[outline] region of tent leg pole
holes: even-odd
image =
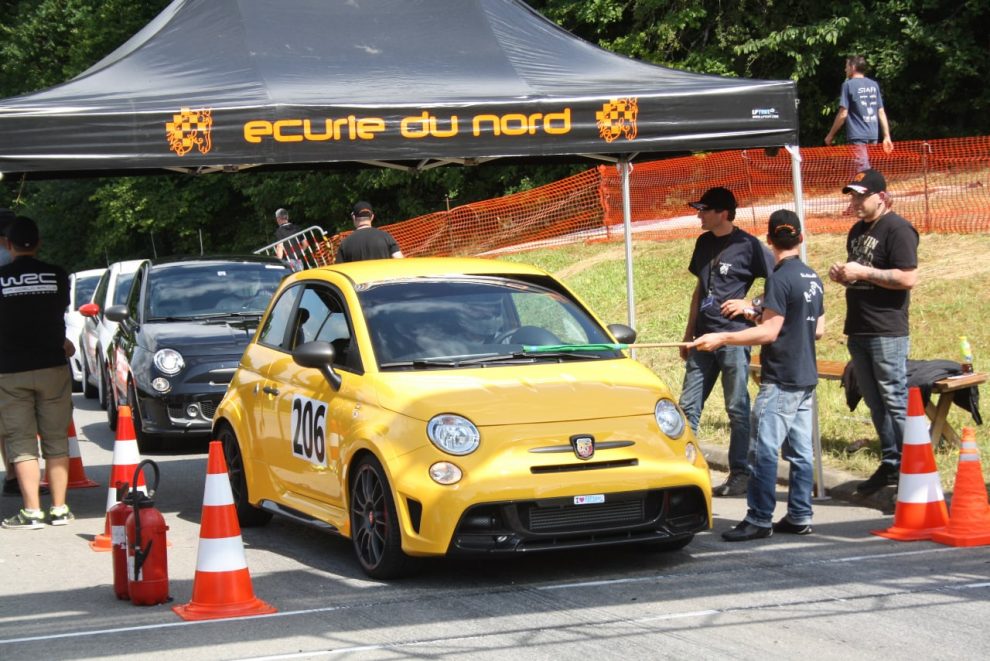
[[[807,264],[807,245],[809,234],[804,215],[803,202],[803,188],[801,172],[801,159],[799,147],[789,145],[785,147],[791,156],[792,176],[794,194],[795,212],[800,220],[803,231],[804,239],[800,248],[800,259]],[[812,431],[815,477],[815,486],[814,497],[818,500],[827,500],[824,483],[822,452],[819,421],[819,409],[816,389],[812,397],[813,424]]]
[[[621,178],[623,215],[627,290],[627,313],[628,325],[635,330],[636,324],[633,272],[633,259],[630,199],[630,187],[629,182],[631,167],[628,157],[618,161]],[[633,349],[630,354],[635,360],[637,351]]]

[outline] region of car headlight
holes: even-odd
[[[184,361],[180,353],[172,349],[161,349],[154,354],[153,361],[156,368],[164,374],[170,376],[179,373],[185,366]]]
[[[655,418],[662,432],[670,438],[673,439],[679,438],[683,433],[685,428],[685,420],[680,411],[674,402],[668,399],[660,399],[655,406]]]
[[[427,426],[427,434],[432,443],[438,448],[446,453],[460,456],[472,453],[480,446],[480,432],[472,422],[463,417],[453,414],[440,414],[431,419]]]

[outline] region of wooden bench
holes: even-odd
[[[943,441],[957,445],[961,442],[959,436],[947,421],[948,414],[953,401],[955,391],[984,384],[990,375],[983,373],[971,373],[942,379],[932,384],[932,398],[926,406],[926,414],[931,422],[930,431],[931,441],[934,447]],[[818,360],[817,365],[819,379],[830,380],[841,380],[847,362],[842,361]],[[750,373],[755,382],[759,383],[761,368],[759,355],[752,355]],[[934,398],[937,393],[937,402]]]

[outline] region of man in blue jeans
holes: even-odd
[[[767,278],[774,262],[768,250],[757,238],[734,226],[737,203],[732,191],[718,187],[706,191],[699,201],[689,204],[697,211],[704,233],[697,239],[688,269],[697,279],[683,341],[689,342],[706,333],[739,330],[752,326],[751,322],[740,316],[723,315],[722,306],[728,300],[744,299],[756,278]],[[711,353],[681,347],[681,358],[687,362],[679,404],[696,434],[703,407],[721,372],[723,392],[730,428],[729,460],[730,474],[726,482],[712,489],[715,496],[738,496],[746,493],[749,471],[747,460],[750,438],[748,377],[751,350],[748,346],[725,346]]]
[[[752,472],[747,491],[748,510],[745,519],[722,535],[726,541],[747,541],[771,536],[775,531],[801,535],[811,534],[813,470],[812,432],[813,426],[813,395],[818,381],[815,342],[824,334],[823,284],[817,274],[800,260],[799,253],[803,237],[798,215],[783,209],[774,212],[769,218],[768,239],[774,254],[775,266],[767,282],[761,308],[746,307],[745,301],[729,301],[724,308],[731,314],[741,313],[759,321],[757,326],[734,332],[706,334],[693,342],[692,347],[702,351],[715,351],[725,346],[761,345],[761,384],[752,413],[752,433],[749,461]],[[774,513],[778,456],[781,450],[790,467],[787,514],[775,523],[771,520]]]
[[[869,495],[888,485],[898,485],[902,443],[907,411],[907,379],[906,364],[909,351],[909,317],[910,291],[917,283],[919,234],[908,221],[891,210],[892,200],[886,189],[886,181],[882,174],[871,168],[857,174],[842,192],[851,195],[851,205],[858,218],[847,236],[847,262],[833,264],[828,271],[830,279],[845,286],[847,310],[844,328],[855,377],[868,408],[881,445],[881,464],[873,475],[857,487],[858,494]]]

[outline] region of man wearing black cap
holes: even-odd
[[[856,380],[868,408],[881,445],[881,464],[873,475],[857,487],[858,494],[869,495],[888,485],[898,485],[903,434],[907,412],[907,358],[909,351],[909,317],[910,291],[917,283],[919,234],[908,221],[891,210],[892,201],[887,192],[884,176],[873,168],[858,173],[842,192],[851,196],[851,206],[858,219],[847,235],[847,262],[833,264],[828,271],[830,279],[846,287],[846,314],[844,330]]]
[[[691,346],[707,353],[728,345],[761,345],[761,384],[752,413],[754,435],[750,455],[751,474],[747,494],[748,511],[745,519],[722,536],[728,541],[744,541],[767,537],[776,532],[804,535],[812,532],[813,451],[812,446],[813,413],[812,400],[818,379],[815,341],[823,336],[825,324],[822,281],[814,271],[800,260],[799,253],[803,237],[799,217],[793,211],[781,209],[770,215],[767,239],[773,251],[775,266],[767,281],[761,309],[748,308],[745,314],[759,322],[757,326],[738,331],[706,334],[694,341]],[[787,514],[775,523],[771,519],[777,502],[775,498],[778,456],[782,447],[790,468]],[[725,307],[740,311],[743,301],[732,301]]]
[[[46,475],[51,489],[52,505],[47,514],[47,522],[53,525],[65,525],[74,518],[65,502],[69,462],[68,428],[71,421],[71,376],[66,358],[68,352],[63,313],[69,303],[68,276],[64,270],[36,259],[35,255],[40,243],[37,225],[28,218],[18,217],[7,227],[5,242],[14,259],[11,263],[0,268],[0,425],[3,429],[9,459],[14,465],[24,504],[18,514],[4,520],[1,526],[12,529],[35,529],[44,527],[46,516],[41,509],[39,492],[40,474],[38,451],[39,439],[46,462]]]
[[[733,223],[737,206],[735,196],[727,188],[717,187],[706,191],[699,201],[689,204],[697,211],[704,233],[697,239],[688,270],[698,279],[692,298],[684,338],[687,343],[707,333],[742,330],[753,325],[743,317],[723,314],[722,305],[728,301],[745,298],[755,279],[767,277],[772,269],[773,257],[757,238],[735,227]],[[712,489],[715,496],[745,495],[749,473],[747,460],[750,440],[750,400],[748,390],[750,351],[749,346],[724,346],[713,352],[681,348],[681,356],[686,362],[680,404],[695,434],[704,404],[720,374],[730,427],[729,462],[730,473],[726,482]]]
[[[402,258],[403,255],[396,241],[390,234],[372,226],[375,215],[371,206],[368,202],[360,201],[353,206],[351,217],[355,227],[354,231],[342,241],[338,249],[335,262],[340,263],[377,259]]]

